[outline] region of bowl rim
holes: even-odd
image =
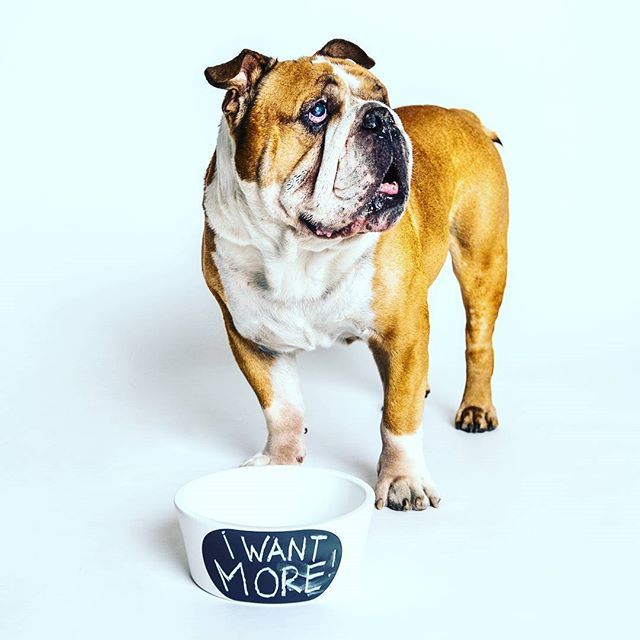
[[[214,523],[221,526],[233,529],[253,531],[289,531],[303,529],[320,529],[354,515],[367,509],[373,511],[375,494],[371,486],[363,480],[351,474],[341,471],[324,467],[296,467],[288,465],[267,465],[258,467],[232,467],[207,474],[194,479],[184,484],[176,491],[173,501],[176,510],[181,514],[198,521]],[[209,477],[224,473],[238,472],[242,469],[258,469],[265,471],[276,468],[280,472],[287,468],[288,472],[298,473],[317,472],[349,481],[363,490],[363,497],[361,501],[356,507],[329,519],[306,522],[297,524],[268,526],[247,524],[223,520],[210,516],[203,515],[191,510],[180,504],[180,496],[190,485]]]

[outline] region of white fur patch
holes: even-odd
[[[344,81],[352,92],[356,92],[360,90],[361,86],[361,79],[358,77],[352,74],[342,65],[334,63],[324,56],[320,55],[317,55],[312,58],[311,63],[314,64],[329,64],[333,73],[338,77]]]
[[[299,383],[298,374],[294,355],[282,355],[275,360],[270,370],[273,395],[272,404],[264,409],[265,416],[268,422],[278,423],[286,412],[290,412],[292,408],[296,410],[302,415],[304,411],[304,405]]]
[[[358,77],[350,73],[344,66],[338,64],[330,63],[334,74],[345,82],[352,92],[358,92],[361,87],[361,79]]]
[[[286,352],[331,346],[336,340],[351,336],[366,339],[374,319],[370,306],[371,286],[374,270],[370,248],[376,239],[371,233],[351,240],[352,247],[329,248],[321,252],[300,249],[293,240],[283,242],[282,253],[261,253],[254,248],[242,247],[223,239],[216,241],[216,251],[212,257],[218,268],[227,298],[227,302],[237,330],[244,336],[262,346],[277,352]]]
[[[408,474],[429,478],[430,480],[430,475],[426,466],[423,449],[423,431],[421,425],[414,433],[403,435],[392,434],[384,425],[381,425],[381,431],[383,447],[387,447],[391,450],[400,454],[401,458],[406,461]]]

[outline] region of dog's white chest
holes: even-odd
[[[311,253],[300,256],[284,256],[263,261],[250,248],[227,245],[224,241],[217,243],[213,258],[218,269],[234,324],[240,334],[267,349],[282,352],[328,347],[338,340],[351,337],[367,339],[374,319],[371,309],[372,280],[374,269],[370,251],[356,253],[352,256]]]

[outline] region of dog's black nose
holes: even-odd
[[[375,106],[368,110],[364,115],[362,122],[362,128],[370,130],[383,132],[387,126],[393,123],[393,116],[387,108],[379,106]]]

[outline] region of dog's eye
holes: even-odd
[[[310,122],[314,124],[319,124],[326,120],[328,114],[327,105],[324,100],[320,100],[312,105],[307,112],[307,116]]]

